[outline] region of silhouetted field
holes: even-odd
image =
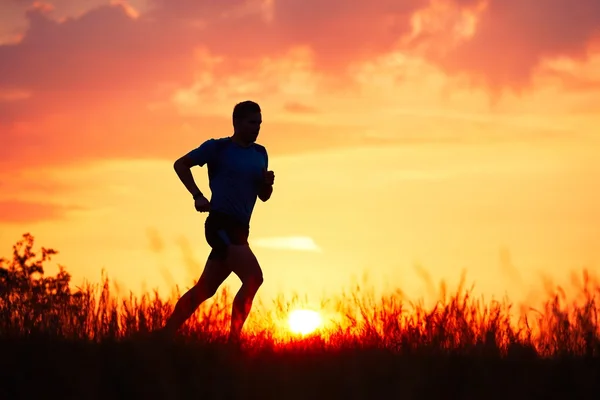
[[[595,296],[600,292],[584,270],[579,301],[569,303],[560,290],[547,301],[544,309],[522,319],[514,319],[509,302],[482,303],[460,287],[453,296],[445,296],[431,309],[404,301],[398,293],[376,299],[360,289],[322,305],[338,317],[318,332],[304,337],[289,335],[283,325],[288,311],[296,306],[297,298],[286,301],[281,297],[270,311],[256,311],[248,324],[242,352],[234,354],[222,343],[228,328],[231,296],[225,291],[201,307],[173,342],[160,342],[145,334],[163,325],[178,295],[165,300],[156,293],[122,299],[111,292],[108,277],[99,285],[89,285],[72,291],[69,276],[63,269],[55,276],[45,276],[43,266],[56,251],[47,249],[33,252],[33,236],[25,235],[14,247],[12,259],[0,262],[0,399],[42,398],[123,399],[243,398],[248,399],[367,399],[390,398],[415,399],[499,399],[600,398],[600,344]]]

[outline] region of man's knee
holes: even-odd
[[[215,295],[218,289],[219,285],[214,282],[212,282],[208,279],[200,279],[195,287],[195,295],[200,298],[210,298]]]
[[[232,270],[239,276],[243,283],[251,283],[260,286],[263,281],[262,271],[257,259],[251,250],[247,245],[241,246],[233,245],[229,247],[229,254],[228,261]]]
[[[262,271],[255,276],[251,277],[252,282],[254,286],[259,287],[263,284],[264,280],[263,276]]]
[[[243,285],[254,291],[257,291],[263,283],[264,281],[262,271],[258,270],[260,271],[253,274],[247,276],[242,282]]]
[[[223,282],[224,280],[222,276],[215,274],[207,274],[202,275],[199,280],[195,286],[196,291],[199,297],[204,298],[209,298],[215,295],[219,287]]]

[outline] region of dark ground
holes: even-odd
[[[600,360],[568,357],[549,359],[534,357],[516,357],[510,358],[455,355],[396,354],[378,349],[313,350],[274,352],[269,350],[232,354],[217,344],[172,343],[168,344],[144,341],[90,343],[55,339],[27,338],[0,339],[0,399],[297,399],[511,399],[600,399]]]

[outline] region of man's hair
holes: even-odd
[[[242,119],[251,114],[257,113],[261,112],[260,106],[255,102],[248,100],[239,103],[235,105],[232,116],[234,121],[237,120]]]

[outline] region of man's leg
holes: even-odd
[[[230,334],[229,341],[238,341],[240,337],[242,329],[251,309],[253,300],[259,288],[263,282],[263,275],[259,264],[255,256],[248,245],[230,245],[229,248],[227,262],[230,266],[230,269],[242,280],[242,285],[235,297],[233,303]]]
[[[227,278],[232,271],[222,258],[209,256],[202,274],[196,285],[189,290],[179,299],[171,316],[164,327],[164,333],[173,335],[204,301],[208,299],[214,295],[220,286]]]

